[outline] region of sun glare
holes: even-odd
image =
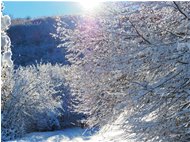
[[[91,10],[96,8],[96,6],[97,8],[100,3],[100,1],[98,0],[81,0],[79,1],[80,5],[85,9],[83,10]]]

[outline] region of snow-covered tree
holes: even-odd
[[[2,87],[2,96],[7,96],[8,99],[5,100],[2,107],[2,140],[8,140],[23,136],[23,134],[30,132],[37,131],[43,131],[59,129],[63,128],[65,125],[65,119],[69,114],[70,110],[70,95],[67,91],[67,85],[64,78],[64,75],[67,74],[67,68],[59,65],[43,64],[39,64],[41,65],[33,66],[21,67],[16,70],[11,70],[9,77],[5,79],[4,84]],[[3,88],[9,86],[9,89]],[[63,121],[63,117],[65,117]]]
[[[3,83],[6,78],[7,76],[8,78],[9,71],[11,68],[13,64],[12,60],[11,59],[12,54],[10,46],[11,46],[11,42],[10,39],[7,34],[6,31],[9,27],[11,23],[10,17],[7,15],[3,15],[2,10],[3,12],[4,6],[2,2],[1,5],[1,80],[2,85],[4,85]],[[7,97],[2,95],[2,105],[6,98]],[[6,86],[7,88],[9,87],[7,86]]]
[[[40,64],[23,67],[18,67],[16,70],[11,59],[12,53],[10,48],[11,44],[10,38],[7,35],[6,31],[11,24],[9,16],[1,14],[1,19],[1,68],[1,77],[2,81],[1,90],[1,115],[2,141],[12,140],[22,136],[28,132],[39,131],[46,131],[51,130],[62,129],[65,127],[73,125],[73,123],[79,123],[77,122],[85,116],[82,114],[77,114],[73,112],[72,101],[74,97],[70,95],[70,89],[68,84],[65,79],[70,70],[69,70],[67,66],[63,66],[58,64],[53,65],[51,64]]]
[[[141,141],[188,141],[190,129],[190,77],[190,20],[190,2],[116,2],[114,3],[104,3],[100,9],[93,13],[89,13],[77,20],[73,18],[76,24],[75,29],[68,29],[65,23],[59,20],[57,24],[57,31],[60,38],[64,43],[59,46],[67,47],[69,54],[67,57],[71,63],[70,72],[67,77],[70,83],[73,95],[77,96],[81,104],[75,108],[77,112],[81,111],[86,113],[90,116],[87,122],[90,125],[102,125],[113,120],[116,115],[123,111],[127,111],[126,121],[122,124],[124,129],[132,134],[136,133],[135,139]],[[126,137],[132,136],[127,133]]]

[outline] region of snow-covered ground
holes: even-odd
[[[45,132],[36,132],[25,135],[23,138],[16,140],[10,142],[66,142],[75,141],[79,141],[79,142],[84,140],[88,138],[87,136],[83,136],[83,134],[85,130],[81,128],[77,128],[78,127],[74,128],[68,128],[64,130],[59,131]]]
[[[17,140],[11,141],[8,142],[84,142],[82,141],[89,142],[109,142],[113,140],[113,139],[118,137],[121,132],[119,131],[107,131],[104,133],[103,134],[102,129],[100,132],[93,135],[90,135],[87,131],[87,134],[85,129],[74,127],[76,128],[68,128],[64,130],[59,131],[45,132],[36,132],[25,135],[23,138]]]
[[[122,116],[120,116],[113,124],[104,126],[99,132],[92,134],[90,134],[90,131],[85,130],[87,129],[78,128],[80,127],[68,128],[60,131],[46,132],[36,132],[25,135],[23,138],[17,140],[11,141],[8,142],[85,142],[83,141],[88,142],[134,142],[131,140],[125,140],[121,137],[124,132],[123,130],[118,127],[120,126],[115,124],[118,124],[121,120],[122,122]]]

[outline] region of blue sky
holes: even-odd
[[[35,18],[43,16],[51,16],[62,15],[67,14],[65,15],[74,14],[78,14],[82,12],[82,9],[80,4],[76,2],[56,2],[50,1],[44,2],[36,1],[30,2],[32,1],[25,2],[27,1],[5,1],[4,4],[5,8],[3,12],[4,14],[8,14],[12,16],[14,18],[25,18],[29,16],[33,18]]]

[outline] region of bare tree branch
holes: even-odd
[[[130,23],[135,30],[138,35],[145,41],[149,44],[151,44],[151,42],[149,41],[141,34],[140,33],[137,29],[135,25],[129,20]]]
[[[173,2],[180,13],[185,16],[185,19],[186,17],[189,21],[190,19],[180,8],[178,4],[174,1]]]

